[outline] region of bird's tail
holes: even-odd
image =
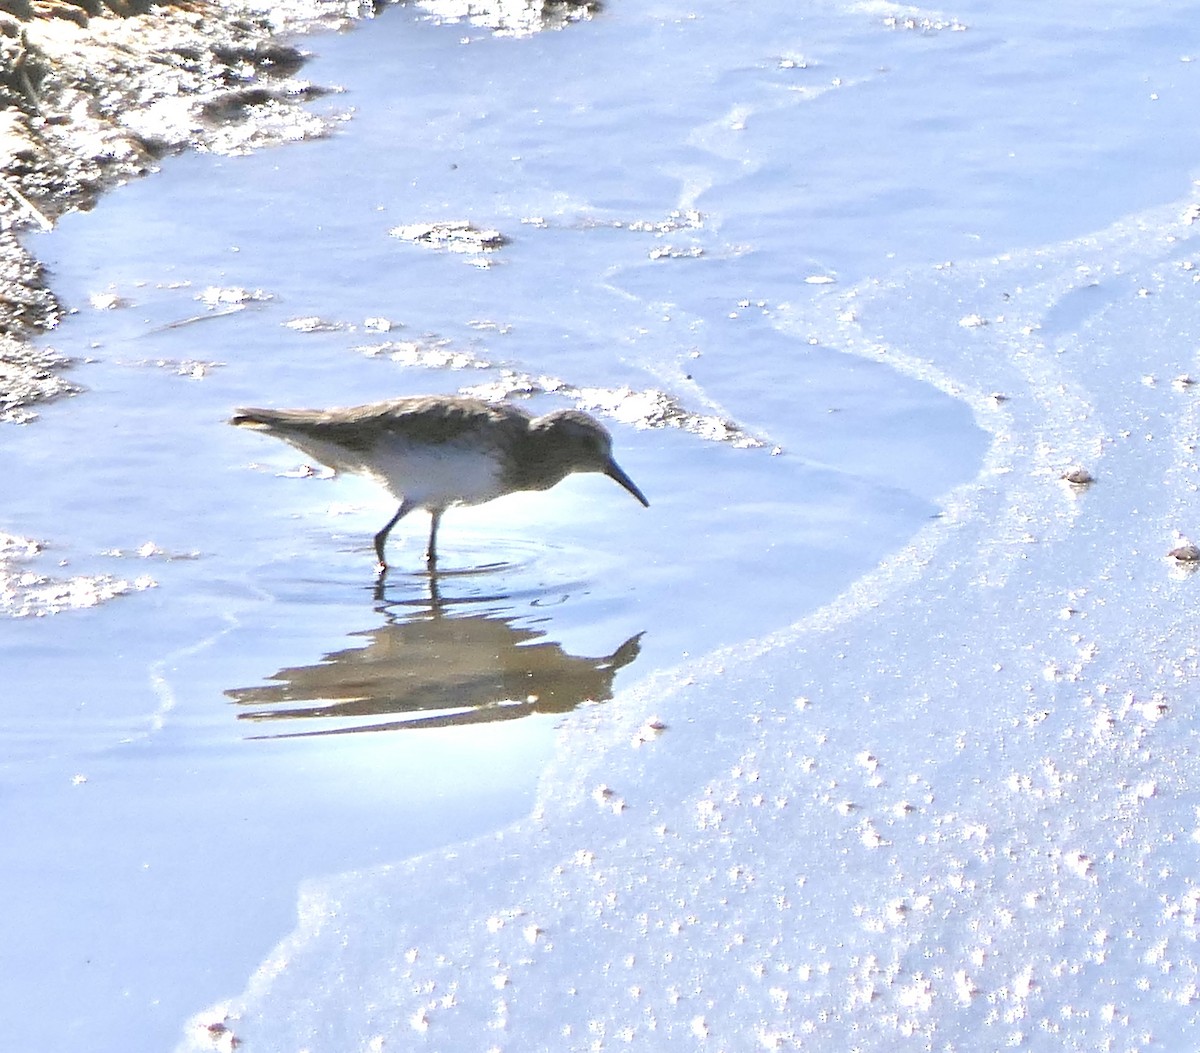
[[[229,421],[231,425],[251,428],[256,430],[271,431],[286,429],[288,425],[298,423],[294,419],[294,413],[288,411],[249,407],[237,409]]]

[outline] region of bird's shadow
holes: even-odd
[[[456,579],[470,577],[476,586],[480,576],[503,570],[505,564],[491,564],[462,571],[436,571],[380,578],[371,587],[375,611],[384,620],[377,627],[350,634],[356,644],[327,653],[311,665],[279,669],[261,685],[228,689],[225,693],[238,707],[237,717],[262,727],[252,738],[281,738],[465,725],[513,719],[537,713],[565,713],[586,702],[602,702],[612,698],[614,676],[638,657],[644,632],[629,637],[608,655],[593,657],[571,655],[547,635],[544,618],[534,628],[518,612],[521,601],[536,609],[548,606],[549,596],[524,597],[518,602],[502,589],[447,596]],[[313,728],[297,729],[296,720],[313,723]]]

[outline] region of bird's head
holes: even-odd
[[[650,504],[640,490],[614,460],[611,449],[612,439],[606,428],[588,414],[575,410],[557,410],[531,421],[530,432],[540,445],[545,462],[560,479],[573,472],[599,472],[610,477],[630,493],[645,507]]]

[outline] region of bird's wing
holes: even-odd
[[[329,411],[317,426],[328,437],[350,448],[367,449],[386,439],[431,445],[452,444],[461,439],[469,439],[482,433],[497,441],[509,433],[523,433],[527,428],[529,417],[522,411],[511,406],[495,405],[469,398],[418,397],[395,400],[344,411]]]
[[[490,404],[471,397],[417,396],[397,399],[355,407],[324,410],[245,408],[237,411],[230,423],[268,432],[304,448],[313,441],[338,447],[352,454],[367,454],[385,440],[402,440],[431,445],[450,443],[484,432],[500,443],[526,431],[530,417],[524,411],[511,406]]]

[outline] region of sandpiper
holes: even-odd
[[[237,410],[229,423],[274,434],[333,470],[364,474],[382,484],[401,503],[396,513],[374,537],[378,573],[386,572],[385,544],[390,531],[407,514],[422,507],[432,514],[426,561],[431,570],[437,565],[437,530],[443,512],[453,504],[478,505],[515,491],[548,489],[573,472],[600,472],[615,480],[646,507],[650,503],[612,457],[610,433],[597,421],[579,410],[557,410],[536,418],[517,407],[457,396],[422,396],[401,398],[354,407],[323,410],[246,408]]]

